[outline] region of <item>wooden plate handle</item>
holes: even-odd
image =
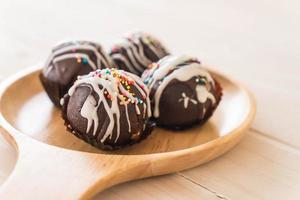
[[[138,156],[128,156],[95,154],[73,151],[51,146],[38,142],[20,134],[15,133],[11,135],[0,126],[0,130],[16,148],[18,152],[18,159],[14,170],[0,188],[0,199],[63,199],[89,199],[98,192],[103,190],[113,185],[123,182],[144,177],[150,162]]]

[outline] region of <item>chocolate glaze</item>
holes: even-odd
[[[145,33],[138,32],[131,34],[126,37],[120,42],[114,45],[111,50],[110,55],[118,68],[125,70],[140,76],[143,72],[148,66],[150,64],[157,61],[165,56],[169,54],[165,47],[156,39],[152,36]]]
[[[60,99],[63,97],[79,75],[84,75],[94,70],[113,66],[111,60],[102,49],[100,45],[92,42],[86,41],[73,41],[71,42],[66,42],[54,47],[40,75],[40,80],[48,95],[54,104],[58,107],[60,107]]]

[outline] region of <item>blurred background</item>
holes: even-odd
[[[100,43],[108,50],[112,43],[125,33],[137,30],[148,32],[161,39],[171,52],[175,54],[190,54],[196,56],[204,63],[240,81],[250,88],[256,97],[258,108],[257,116],[252,129],[265,137],[285,145],[298,151],[300,147],[299,123],[300,115],[300,89],[299,67],[300,63],[300,22],[300,2],[296,0],[256,0],[250,1],[230,0],[226,1],[174,0],[154,0],[150,1],[132,0],[114,0],[108,1],[92,0],[88,1],[66,0],[46,0],[40,1],[28,0],[24,1],[10,0],[0,0],[0,77],[4,79],[9,76],[28,67],[43,63],[49,54],[51,47],[59,41],[66,39],[84,39],[93,40]],[[0,136],[0,165],[5,165],[2,171],[9,170],[10,157],[2,161],[11,151]],[[0,179],[5,176],[0,174]]]

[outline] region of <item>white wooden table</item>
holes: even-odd
[[[135,0],[127,1],[74,1],[59,0],[33,1],[2,0],[0,4],[0,76],[4,78],[20,70],[45,60],[53,43],[66,38],[83,38],[98,41],[108,48],[122,33],[134,30],[141,30],[152,33],[161,38],[174,54],[189,54],[197,56],[205,63],[213,66],[247,85],[253,92],[257,101],[258,110],[256,119],[249,133],[235,149],[218,159],[197,168],[169,175],[123,184],[112,188],[98,195],[95,199],[119,199],[243,199],[300,199],[300,76],[300,25],[300,2],[295,0],[233,1],[181,1],[177,0],[171,1],[162,0],[142,1]],[[0,135],[0,182],[4,182],[16,159],[15,152]]]

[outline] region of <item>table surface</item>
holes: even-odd
[[[197,56],[204,62],[242,82],[251,89],[257,100],[257,116],[247,135],[237,147],[220,158],[193,169],[169,175],[137,181],[116,186],[99,194],[95,199],[119,200],[139,199],[300,199],[300,108],[300,80],[299,75],[300,55],[299,1],[287,0],[240,1],[236,0],[222,1],[200,1],[196,0],[184,1],[175,0],[171,1],[162,0],[142,1],[135,0],[121,1],[80,1],[52,0],[40,1],[26,0],[28,1],[4,0],[0,2],[0,76],[4,78],[27,67],[45,60],[53,44],[63,39],[76,38],[98,41],[107,48],[124,33],[136,30],[142,30],[158,36],[174,54],[189,54]],[[15,162],[15,152],[0,135],[0,182],[3,182]]]

